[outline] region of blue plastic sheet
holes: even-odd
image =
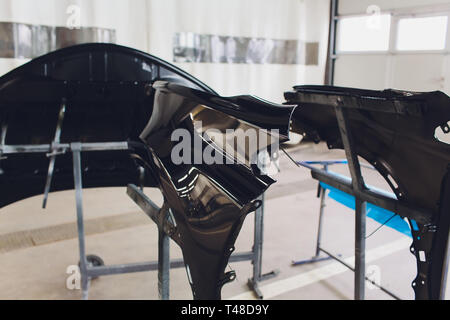
[[[355,208],[355,197],[322,182],[320,182],[321,187],[329,190],[328,196],[334,200],[354,210]],[[390,218],[395,214],[390,211],[377,206],[367,202],[366,209],[367,217],[368,217],[382,224],[386,222]],[[410,228],[408,222],[406,221],[398,215],[396,215],[385,224],[385,225],[402,233],[410,237],[412,237]],[[412,221],[413,225],[415,224],[415,221]]]

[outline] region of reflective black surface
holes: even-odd
[[[214,91],[193,77],[169,63],[150,55],[133,49],[111,44],[83,44],[59,50],[37,58],[5,75],[0,78],[0,124],[7,127],[5,143],[9,145],[26,144],[50,144],[54,137],[59,112],[62,101],[66,100],[66,109],[61,134],[61,143],[84,142],[128,141],[135,147],[128,151],[109,151],[82,153],[83,175],[83,187],[125,186],[129,183],[140,184],[138,167],[142,165],[135,155],[143,158],[147,155],[138,137],[145,126],[152,113],[154,91],[151,85],[156,80],[168,80],[213,93]],[[0,160],[0,207],[28,197],[43,193],[48,169],[49,159],[43,153],[8,155],[6,159]],[[51,191],[73,189],[73,178],[71,153],[57,156]],[[148,174],[144,185],[155,187],[155,183]]]
[[[110,44],[85,44],[56,51],[35,59],[0,78],[0,122],[6,133],[4,145],[23,145],[52,144],[62,103],[66,109],[62,123],[60,143],[129,141],[130,150],[91,152],[82,153],[83,187],[123,186],[132,183],[160,187],[171,210],[176,228],[170,236],[182,249],[190,282],[196,299],[219,299],[222,285],[234,278],[234,273],[223,273],[245,216],[260,204],[256,199],[275,181],[262,173],[255,162],[259,150],[271,151],[273,141],[287,140],[289,132],[289,122],[293,108],[272,104],[251,96],[223,98],[201,82],[177,68],[155,57],[132,49]],[[28,197],[43,193],[50,161],[44,153],[7,154],[0,162],[0,207]],[[208,151],[217,159],[221,157],[226,161],[217,163],[174,164],[169,153],[176,143],[170,139],[173,129],[184,128],[192,135],[192,150]],[[72,154],[68,153],[57,156],[50,192],[73,188]],[[257,138],[258,149],[244,149],[240,157],[223,152],[233,139],[240,139],[240,134],[225,135],[227,129],[254,129],[261,131]],[[145,181],[140,180],[140,166],[146,169]],[[215,142],[207,133],[216,128]],[[201,120],[204,126],[196,128],[196,120]],[[195,157],[195,153],[188,152],[189,157]],[[268,133],[275,128],[279,133]]]
[[[132,49],[110,44],[85,44],[56,51],[33,60],[0,78],[0,124],[6,129],[5,144],[49,144],[53,141],[61,103],[66,103],[66,111],[62,125],[61,143],[88,142],[129,141],[131,150],[83,153],[83,187],[125,186],[129,183],[140,184],[139,167],[146,167],[145,186],[159,186],[174,217],[175,229],[171,237],[181,248],[195,299],[220,299],[222,285],[234,278],[234,274],[224,272],[238,234],[246,215],[260,205],[256,199],[274,182],[256,163],[262,153],[274,154],[276,142],[287,141],[290,130],[306,134],[316,141],[325,140],[330,148],[343,148],[335,112],[335,106],[345,107],[357,154],[371,163],[386,179],[400,202],[431,212],[431,224],[417,224],[408,217],[412,226],[413,242],[411,249],[417,260],[418,274],[413,284],[417,299],[438,298],[443,263],[450,224],[449,204],[450,200],[450,146],[436,140],[433,133],[439,125],[447,132],[450,118],[450,98],[441,92],[417,93],[391,90],[379,91],[320,86],[299,86],[284,94],[289,105],[298,105],[293,114],[294,106],[281,106],[250,96],[220,97],[211,89],[185,72],[155,57]],[[43,153],[9,155],[0,161],[0,207],[28,197],[43,193],[50,160]],[[57,156],[51,192],[74,188],[71,153]],[[187,149],[180,153],[178,140],[171,136],[179,129],[184,129],[190,138]],[[246,132],[257,131],[255,145],[245,146]],[[183,161],[173,160],[174,149]],[[425,260],[420,259],[420,251],[425,252]],[[234,143],[244,140],[244,146]]]
[[[411,249],[417,260],[418,274],[412,285],[417,299],[438,299],[442,269],[445,257],[445,245],[448,238],[450,214],[448,207],[450,196],[449,180],[450,146],[434,138],[435,130],[439,126],[448,131],[447,123],[450,119],[450,98],[440,91],[423,93],[390,90],[378,91],[349,88],[320,86],[296,86],[293,91],[284,93],[288,104],[297,104],[293,117],[292,131],[304,133],[316,141],[325,140],[330,148],[343,148],[335,111],[337,105],[347,110],[349,128],[353,138],[356,153],[370,162],[385,179],[396,195],[399,201],[413,207],[422,208],[431,214],[431,224],[424,225],[414,222],[408,217],[412,226],[413,242]],[[426,255],[425,260],[420,258],[420,250]]]
[[[214,142],[211,137],[204,134],[207,130],[197,130],[193,122],[200,120],[205,121],[205,128],[228,129],[241,127],[245,122],[246,127],[263,132],[263,137],[267,136],[266,130],[278,129],[281,134],[275,138],[287,139],[290,118],[293,108],[273,104],[248,96],[225,98],[212,94],[166,82],[157,82],[153,85],[156,90],[153,114],[141,137],[149,147],[155,169],[161,189],[172,211],[177,225],[176,238],[182,249],[184,259],[195,299],[220,299],[221,286],[234,278],[233,273],[224,273],[229,256],[234,249],[234,243],[246,215],[255,209],[258,204],[255,200],[274,182],[270,177],[260,173],[257,166],[247,160],[253,157],[246,152],[242,161],[233,153],[236,149],[225,149],[223,144],[227,139],[221,140],[222,136]],[[178,129],[184,129],[190,137],[186,160],[181,163],[173,159],[173,150],[183,139],[172,141],[172,133]],[[207,164],[202,156],[210,148],[214,151],[217,162]],[[270,142],[262,145],[262,149],[270,148]],[[200,151],[200,158],[194,155]]]

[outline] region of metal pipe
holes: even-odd
[[[319,182],[320,198],[320,204],[319,217],[318,228],[316,244],[316,251],[315,258],[319,257],[320,251],[321,240],[322,228],[322,221],[324,210],[326,206],[326,189],[322,188]],[[323,169],[323,170],[328,171],[328,164],[324,164]]]
[[[366,225],[366,202],[362,200],[356,194],[355,199],[355,261],[354,300],[364,300],[365,296],[365,247]],[[364,180],[361,173],[361,169],[357,154],[354,147],[353,138],[351,130],[347,120],[348,116],[348,110],[342,108],[342,102],[341,98],[338,98],[338,104],[335,108],[336,117],[339,127],[342,143],[344,147],[348,163],[348,167],[351,175],[351,179],[352,189],[357,193],[362,193],[367,189],[365,185]]]
[[[339,159],[341,160],[327,160],[307,161],[297,161],[296,163],[299,165],[306,167],[311,167],[306,165],[316,164],[325,165],[325,164],[329,165],[338,164],[348,164],[348,162],[347,160],[343,160]],[[374,170],[376,170],[372,165],[368,164],[360,163],[360,166],[363,167]]]
[[[364,300],[365,296],[365,247],[366,225],[366,202],[362,201],[358,197],[355,201],[355,269],[354,296],[355,300]]]
[[[253,263],[253,281],[256,282],[261,278],[261,273],[262,251],[263,231],[263,227],[262,220],[263,222],[264,199],[264,194],[262,194],[260,198],[261,200],[261,206],[255,210],[254,225],[254,246],[253,250],[254,254]]]
[[[81,285],[82,287],[82,298],[87,300],[88,296],[89,278],[87,270],[88,265],[86,256],[85,245],[85,237],[83,216],[82,199],[82,187],[81,164],[81,159],[80,155],[81,149],[81,143],[72,143],[71,147],[73,154],[73,170],[75,189],[76,203],[77,223],[78,237],[80,260]]]
[[[322,248],[320,248],[320,251],[324,253],[329,257],[334,260],[340,263],[349,269],[354,272],[355,270],[352,266],[348,264],[344,261],[340,259],[326,250]],[[378,284],[374,281],[367,277],[365,277],[365,280],[369,281],[372,284],[384,292],[392,297],[397,300],[401,300],[399,297],[390,291]]]
[[[366,189],[362,175],[360,166],[357,154],[354,149],[353,139],[347,119],[347,110],[342,108],[342,106],[336,106],[335,108],[336,116],[338,123],[340,131],[342,143],[343,143],[348,163],[348,167],[352,178],[352,186],[355,191],[360,191]]]
[[[87,273],[90,278],[93,278],[101,276],[114,275],[126,273],[132,273],[141,272],[154,271],[158,270],[158,261],[149,261],[145,262],[124,264],[107,265],[99,266],[92,266],[88,265],[87,269]],[[250,251],[246,252],[233,253],[230,258],[228,262],[239,262],[248,261],[253,259],[254,253]],[[170,262],[170,268],[185,268],[184,259],[172,259]]]
[[[344,192],[359,198],[364,201],[368,202],[385,209],[394,212],[403,217],[414,219],[417,223],[424,224],[431,223],[433,214],[430,210],[415,206],[413,207],[398,201],[394,196],[386,192],[382,192],[372,189],[367,189],[359,191],[355,191],[349,178],[330,172],[326,172],[311,166],[310,168],[312,177],[333,187]]]
[[[169,287],[170,275],[170,255],[169,236],[162,229],[162,227],[158,226],[158,291],[160,300],[169,300]]]
[[[70,150],[72,144],[62,143],[54,143],[52,144],[40,144],[18,145],[0,145],[0,152],[4,154],[27,153],[46,153],[51,152],[52,148],[60,150],[63,152]],[[121,150],[125,150],[129,149],[128,142],[124,141],[117,142],[102,142],[84,143],[80,143],[81,151],[85,152],[96,151]]]

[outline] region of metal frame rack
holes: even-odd
[[[158,270],[158,290],[160,299],[169,299],[169,268],[185,267],[182,259],[169,260],[169,241],[171,218],[170,209],[165,202],[161,209],[155,204],[143,193],[142,189],[134,185],[128,185],[127,193],[158,226],[158,261],[111,265],[104,265],[101,261],[89,261],[93,256],[86,256],[82,193],[81,152],[123,150],[130,149],[128,142],[72,143],[60,143],[60,137],[65,108],[65,100],[61,105],[54,139],[51,144],[29,145],[9,145],[5,144],[6,139],[7,127],[3,125],[0,140],[0,159],[4,159],[8,154],[31,153],[46,153],[50,160],[46,183],[44,191],[43,207],[45,208],[52,180],[56,156],[70,152],[73,156],[73,172],[75,188],[78,238],[79,245],[82,298],[87,299],[91,279],[99,276]],[[236,253],[230,257],[229,262],[251,261],[253,265],[253,276],[248,281],[249,288],[262,300],[263,296],[258,286],[259,282],[277,275],[278,271],[273,271],[265,275],[261,274],[262,257],[263,229],[263,205],[255,211],[254,242],[252,251]]]
[[[159,231],[158,256],[158,262],[149,262],[145,264],[148,269],[137,271],[155,270],[158,265],[158,286],[161,299],[169,299],[169,269],[184,267],[184,263],[182,259],[169,259],[169,239],[173,232],[174,228],[174,222],[171,212],[166,203],[160,209],[143,193],[142,189],[130,183],[127,189],[127,193],[132,200],[153,220],[158,227]],[[278,270],[272,271],[266,274],[262,274],[261,270],[262,264],[263,225],[263,204],[261,207],[255,210],[254,241],[252,251],[235,253],[231,255],[229,262],[252,261],[253,267],[253,275],[248,281],[248,286],[260,300],[264,297],[258,286],[259,282],[272,278],[278,274]]]
[[[337,261],[345,266],[349,269],[355,272],[355,269],[340,258],[339,259],[340,255],[335,255],[331,253],[327,250],[321,247],[321,243],[322,227],[323,220],[324,210],[326,206],[326,189],[321,186],[319,181],[318,187],[318,191],[317,196],[320,197],[320,203],[319,216],[315,255],[310,259],[295,261],[292,262],[292,265],[295,266],[317,262],[326,260],[333,259]],[[296,162],[300,165],[308,168],[309,165],[319,164],[322,165],[322,170],[328,172],[329,165],[340,164],[346,164],[349,162],[346,160],[325,160],[323,161],[302,161]],[[401,300],[398,296],[393,293],[366,276],[364,276],[367,281],[395,299],[397,300]],[[373,166],[368,166],[363,164],[359,164],[363,167],[366,167],[374,170]],[[319,256],[321,252],[327,256]]]
[[[312,178],[331,186],[355,197],[355,252],[354,285],[354,296],[355,300],[363,300],[365,296],[365,249],[366,227],[366,203],[369,202],[379,207],[413,219],[421,223],[428,223],[424,217],[431,216],[426,210],[409,206],[399,201],[393,196],[389,196],[374,189],[370,189],[365,184],[361,172],[361,167],[354,146],[352,133],[348,124],[347,115],[347,109],[340,102],[335,107],[336,116],[342,142],[345,152],[349,170],[351,175],[351,179],[339,175],[325,170],[320,169],[305,163],[293,162],[298,166],[302,165],[310,170]],[[446,256],[441,277],[441,282],[440,299],[444,299],[447,279],[447,273],[449,262],[449,241],[447,241]],[[337,257],[333,256],[322,249],[321,251],[333,258],[339,261]]]
[[[253,271],[252,278],[248,279],[247,286],[248,284],[249,289],[253,291],[259,299],[263,299],[263,294],[259,288],[259,282],[273,278],[279,274],[279,270],[276,269],[262,275],[262,263],[263,241],[263,233],[264,207],[265,197],[263,193],[260,198],[261,202],[261,206],[255,211],[254,224],[254,238],[252,251],[253,255]]]

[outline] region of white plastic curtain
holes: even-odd
[[[283,92],[298,84],[323,84],[327,45],[329,17],[329,0],[120,0],[0,0],[0,75],[31,59],[27,55],[5,54],[7,45],[11,49],[12,44],[5,42],[10,35],[11,29],[26,26],[25,30],[34,30],[39,34],[46,30],[45,35],[55,33],[54,29],[47,27],[57,27],[59,31],[71,28],[81,28],[84,33],[79,38],[79,42],[89,41],[114,42],[150,53],[177,65],[200,79],[223,95],[253,94],[275,102],[283,102]],[[54,48],[54,44],[42,45],[46,41],[56,41],[52,35],[30,45],[25,53]],[[185,39],[198,39],[192,45]],[[33,50],[36,45],[41,45],[45,49]]]

